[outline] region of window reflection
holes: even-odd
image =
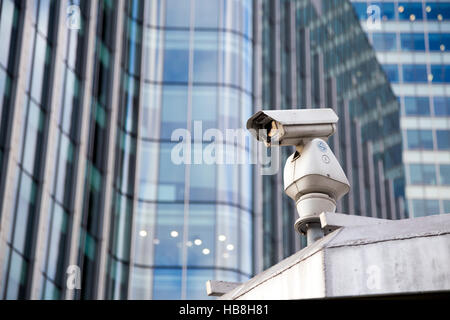
[[[194,86],[192,89],[192,121],[202,121],[202,127],[204,131],[210,128],[216,128],[217,114],[217,91],[218,91],[216,87]]]
[[[188,103],[187,86],[170,86],[168,85],[163,87],[162,110],[161,138],[171,139],[172,134],[174,130],[181,128],[186,128],[187,108]]]
[[[431,66],[432,82],[435,83],[450,83],[450,65],[433,65]]]
[[[437,183],[436,178],[436,172],[435,165],[431,164],[411,164],[413,165],[409,165],[410,181],[411,184],[417,184],[434,185]]]
[[[389,65],[383,64],[382,67],[386,74],[389,81],[395,83],[399,81],[398,72],[398,66],[396,65]]]
[[[195,0],[195,13],[194,24],[196,28],[218,28],[219,15],[218,17],[220,1],[202,0]]]
[[[426,65],[419,65],[413,64],[415,65],[403,65],[403,81],[406,82],[427,82],[428,80]]]
[[[429,39],[429,50],[432,51],[450,51],[450,34],[443,33],[439,33],[435,34],[431,33],[428,35]]]
[[[165,2],[166,6],[165,10],[166,14],[166,18],[165,25],[168,27],[181,27],[188,28],[190,21],[190,10],[191,0],[166,0]]]
[[[152,266],[153,264],[154,246],[156,246],[158,242],[155,232],[156,220],[156,204],[152,203],[138,202],[135,214],[134,241],[135,245],[134,252],[134,263],[139,265]]]
[[[217,78],[218,52],[217,50],[218,41],[216,32],[206,32],[196,31],[194,38],[194,63],[193,70],[194,82],[200,82],[217,83]]]
[[[397,49],[396,42],[396,34],[394,33],[373,33],[372,36],[372,44],[375,50],[380,51],[394,51]]]
[[[182,244],[183,238],[184,208],[184,204],[166,204],[160,203],[157,208],[156,231],[155,237],[159,240],[154,243],[155,247],[155,266],[182,266],[182,256],[183,248]],[[175,238],[171,234],[172,231],[176,231],[178,234]]]
[[[181,282],[182,272],[181,268],[179,269],[170,268],[160,269],[159,268],[154,270],[153,296],[153,299],[158,300],[174,300],[181,299]]]
[[[425,49],[425,45],[424,34],[422,33],[401,33],[400,35],[401,49],[405,51],[424,51]]]
[[[252,252],[252,241],[253,237],[252,230],[253,230],[252,225],[252,220],[251,213],[247,211],[240,210],[239,217],[240,233],[241,232],[239,244],[237,250],[239,250],[240,260],[241,263],[240,268],[241,271],[249,275],[252,274],[253,265],[252,263],[253,259]]]
[[[189,209],[189,228],[188,243],[186,243],[188,257],[187,266],[214,266],[214,258],[216,253],[215,246],[215,216],[216,214],[215,205],[208,205],[192,204],[191,202]]]
[[[407,141],[408,149],[426,149],[430,150],[433,149],[433,140],[432,131],[430,130],[407,130]]]
[[[167,30],[165,33],[165,40],[163,80],[169,82],[181,82],[186,83],[188,80],[189,56],[189,32],[185,31],[171,31]]]
[[[214,270],[192,269],[189,268],[187,271],[187,281],[186,286],[189,293],[189,299],[198,300],[205,300],[214,299],[214,297],[207,296],[205,286],[206,281],[214,279]]]
[[[450,98],[446,97],[434,97],[434,107],[435,115],[438,116],[450,116]]]
[[[207,201],[211,202],[215,200],[216,196],[216,166],[213,164],[208,164],[205,163],[201,164],[194,164],[190,165],[190,199],[194,201]],[[197,147],[197,152],[202,152],[205,156],[208,152],[208,146],[210,145],[205,143],[203,150]],[[197,146],[195,144],[194,148]]]
[[[423,17],[422,12],[422,3],[420,2],[399,2],[398,5],[398,14],[399,20],[410,20],[408,21],[422,20]]]
[[[155,139],[159,138],[160,134],[160,116],[161,106],[162,86],[145,83],[142,87],[143,92],[142,105],[140,116],[142,118],[141,125],[141,136],[144,138]]]
[[[242,41],[242,38],[236,35],[228,32],[222,34],[221,41],[221,65],[219,66],[221,69],[221,82],[227,84],[235,85],[236,86],[240,86],[239,75],[240,65],[239,65],[242,60],[240,54],[240,49],[239,42]]]
[[[450,130],[436,130],[437,146],[438,149],[441,150],[450,150]]]
[[[185,164],[180,164],[178,165],[172,162],[171,155],[172,149],[175,145],[175,143],[161,143],[160,148],[159,172],[158,195],[158,199],[164,201],[170,201],[183,200],[184,198],[185,167]]]
[[[450,185],[450,165],[446,164],[447,165],[441,165],[439,166],[440,180],[440,184],[446,185]]]
[[[404,101],[405,105],[405,115],[420,116],[426,116],[430,115],[429,98],[427,97],[405,97]]]
[[[240,226],[238,220],[238,214],[239,210],[235,207],[222,205],[217,205],[217,219],[216,224],[217,232],[217,236],[222,235],[226,237],[226,241],[217,241],[216,244],[216,264],[220,267],[236,269],[238,268],[238,251],[240,250],[239,233]]]
[[[415,217],[419,217],[426,216],[434,214],[439,214],[439,200],[421,199],[411,199],[413,215]]]
[[[139,181],[139,185],[138,189],[139,195],[139,199],[146,200],[156,200],[157,187],[158,183],[157,181],[158,161],[159,144],[154,142],[146,141],[140,141],[140,161],[139,159],[140,167],[140,173],[138,177]]]
[[[434,2],[427,2],[426,5],[427,19],[429,20],[433,20],[442,21],[450,19],[450,3]]]

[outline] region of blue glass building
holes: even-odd
[[[403,159],[405,164],[406,182],[405,190],[408,211],[410,217],[444,213],[450,213],[450,127],[449,123],[450,113],[450,1],[367,1],[351,0],[362,26],[366,32],[389,79],[401,105],[401,127],[404,144]],[[377,28],[372,22],[375,12],[367,8],[372,5],[379,7],[379,24]]]

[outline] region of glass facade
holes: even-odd
[[[195,298],[206,298],[204,284],[207,279],[222,279],[235,282],[246,281],[252,274],[252,167],[243,165],[175,164],[171,160],[172,150],[177,143],[171,140],[174,129],[184,128],[193,133],[195,124],[201,121],[203,131],[212,128],[228,129],[241,128],[252,112],[252,85],[251,81],[252,61],[252,1],[202,1],[153,1],[144,7],[144,16],[159,18],[144,20],[142,27],[142,69],[139,81],[142,102],[140,112],[141,121],[132,120],[130,111],[130,123],[135,122],[137,127],[138,171],[136,189],[135,213],[130,241],[133,248],[129,257],[131,272],[128,292],[132,298],[140,299]],[[192,150],[202,152],[211,140],[192,135]],[[243,145],[235,145],[236,152],[248,152]],[[225,140],[225,144],[234,145],[233,141]]]
[[[205,280],[241,282],[302,248],[306,240],[294,233],[293,224],[297,216],[293,201],[285,196],[282,183],[282,167],[276,175],[259,176],[260,167],[247,164],[209,164],[206,156],[215,137],[206,134],[208,129],[243,129],[249,116],[261,108],[272,109],[333,107],[340,119],[338,131],[329,142],[352,184],[351,192],[338,203],[339,212],[383,218],[400,218],[450,211],[450,199],[422,196],[420,188],[449,188],[449,164],[445,157],[450,149],[450,129],[446,121],[450,114],[450,100],[445,89],[449,79],[449,32],[444,32],[448,11],[445,2],[407,1],[379,1],[383,29],[365,34],[358,21],[367,19],[367,1],[321,0],[99,0],[6,0],[0,1],[0,222],[0,299],[206,299]],[[177,163],[172,159],[182,137],[173,134],[176,129],[187,129],[191,163]],[[228,152],[248,158],[253,146],[226,134],[221,142]],[[385,27],[391,25],[410,25],[413,21],[431,26],[425,34],[410,28]],[[403,167],[402,151],[415,153],[411,160]],[[294,150],[281,148],[281,159],[286,159]],[[373,49],[386,54],[384,60],[377,57]],[[405,54],[405,60],[388,55]],[[440,158],[426,153],[440,151]]]
[[[404,144],[403,159],[408,168],[406,172],[406,182],[407,208],[411,217],[440,213],[448,213],[449,190],[445,179],[439,178],[438,168],[449,165],[448,155],[450,137],[448,119],[450,115],[448,111],[450,77],[450,62],[449,58],[450,42],[450,1],[427,1],[423,0],[403,1],[376,1],[352,0],[353,7],[377,54],[378,59],[392,84],[392,88],[401,105],[401,122]],[[379,28],[371,28],[367,23],[368,18],[367,9],[370,4],[380,6],[381,16]],[[387,6],[389,14],[385,14]]]
[[[400,107],[387,79],[398,81],[399,75],[395,65],[384,65],[384,73],[348,1],[268,1],[262,1],[263,16],[260,23],[262,47],[261,52],[261,68],[255,68],[255,78],[261,78],[261,105],[270,109],[311,108],[332,107],[340,118],[338,131],[329,141],[349,178],[352,190],[338,204],[338,212],[394,219],[402,218],[404,214],[402,207],[404,195],[404,171],[401,158],[402,142],[401,132],[399,128]],[[277,175],[263,177],[263,237],[264,269],[296,251],[306,244],[303,237],[299,243],[293,227],[297,214],[291,199],[281,195],[284,191],[279,186],[282,180],[281,172]],[[377,35],[376,43],[390,52],[396,48],[395,33]],[[392,18],[395,9],[387,3],[382,5],[385,19]],[[282,163],[293,151],[285,149],[282,153]],[[275,200],[271,200],[271,194],[281,194]]]

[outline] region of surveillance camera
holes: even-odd
[[[322,212],[335,212],[336,208],[336,201],[350,191],[350,184],[343,170],[332,151],[326,142],[319,138],[315,138],[305,145],[300,155],[297,151],[288,158],[284,170],[284,188],[287,195],[296,202],[297,210],[300,218],[308,220],[317,220]]]
[[[259,111],[248,120],[247,127],[256,138],[269,146],[276,143],[281,146],[292,145],[296,146],[296,151],[287,159],[284,171],[284,186],[286,194],[296,202],[299,218],[295,224],[295,228],[298,232],[307,234],[308,243],[315,241],[324,232],[318,227],[320,219],[319,215],[323,212],[336,212],[336,202],[349,191],[350,185],[344,172],[325,140],[335,132],[338,118],[333,109],[303,109],[301,110],[279,110]]]
[[[305,142],[314,138],[327,138],[335,132],[338,117],[332,109],[326,108],[322,109],[302,109],[280,110],[268,110],[260,111],[253,115],[247,122],[247,127],[258,141],[263,141],[266,146],[270,146],[273,140],[282,146],[291,145],[298,146],[303,145]]]

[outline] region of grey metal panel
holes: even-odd
[[[57,32],[57,37],[54,43],[54,54],[52,58],[53,63],[53,75],[50,80],[53,93],[51,97],[50,107],[47,114],[48,118],[47,146],[44,151],[43,162],[43,166],[42,193],[40,206],[36,224],[37,231],[36,238],[33,245],[35,249],[32,267],[32,271],[30,295],[30,299],[40,299],[39,293],[42,277],[40,269],[45,258],[46,246],[46,242],[50,227],[48,223],[49,208],[51,204],[52,189],[52,182],[54,178],[55,170],[54,164],[57,157],[58,141],[58,117],[59,113],[57,110],[60,106],[61,97],[63,92],[65,62],[64,64],[67,34],[69,29],[64,26],[65,20],[67,4],[66,0],[60,1],[56,21],[58,21]]]
[[[447,267],[450,262],[450,215],[437,215],[420,218],[388,221],[378,224],[372,224],[340,228],[241,285],[222,296],[221,299],[288,299],[334,297],[407,293],[421,293],[442,290],[450,290],[450,274]],[[352,215],[350,219],[361,218]]]
[[[17,38],[18,42],[17,72],[12,83],[11,94],[12,98],[11,105],[11,112],[9,120],[9,135],[6,142],[3,168],[5,173],[2,187],[2,191],[0,205],[1,218],[0,223],[0,266],[4,266],[7,261],[7,256],[6,251],[8,247],[8,237],[9,231],[13,222],[13,213],[16,195],[15,184],[17,172],[17,166],[19,162],[19,155],[20,145],[24,142],[20,140],[20,131],[23,126],[22,120],[23,106],[25,105],[26,97],[27,79],[29,71],[27,68],[28,57],[30,53],[30,43],[29,39],[33,36],[32,19],[33,9],[30,2],[24,2],[20,15],[19,20],[23,20],[23,25]],[[0,282],[4,281],[0,272]]]
[[[74,199],[74,210],[68,234],[70,252],[67,265],[77,265],[77,261],[78,257],[80,232],[83,209],[83,203],[85,180],[85,176],[87,161],[87,152],[89,144],[89,123],[93,81],[93,76],[92,72],[94,64],[95,47],[96,37],[96,28],[98,3],[91,0],[88,15],[86,20],[87,24],[86,57],[86,61],[84,67],[84,80],[82,90],[81,104],[80,112],[81,116],[80,127],[80,136],[78,158],[74,166],[74,172],[81,173],[76,176]],[[74,290],[65,289],[65,297],[69,300],[74,298]]]
[[[121,64],[121,60],[124,34],[123,33],[123,22],[126,9],[124,0],[117,0],[117,6],[116,27],[114,52],[112,52],[113,58],[113,69],[112,89],[110,93],[112,97],[111,101],[110,122],[108,134],[108,152],[106,167],[105,188],[103,212],[102,223],[101,223],[99,244],[100,250],[100,255],[98,268],[97,287],[96,295],[98,299],[104,299],[105,293],[109,241],[112,210],[114,205],[114,190],[113,186],[114,180],[114,162],[116,150],[117,122],[121,91],[120,88],[120,82],[122,73]]]
[[[214,281],[210,280],[206,282],[206,287],[207,295],[210,296],[221,296],[226,293],[230,291],[240,285],[240,283],[231,282],[219,281]]]

